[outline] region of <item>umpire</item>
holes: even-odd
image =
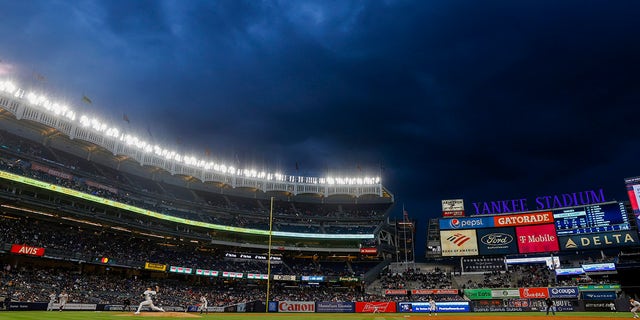
[[[554,303],[548,296],[545,300],[546,307],[546,315],[549,315],[549,311],[551,310],[553,315],[555,315],[555,310]]]

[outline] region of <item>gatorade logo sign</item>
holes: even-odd
[[[494,222],[493,218],[485,217],[475,217],[473,218],[460,218],[444,219],[440,219],[440,229],[443,230],[469,229],[485,228],[489,228],[494,226]]]

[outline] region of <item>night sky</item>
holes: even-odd
[[[440,199],[463,198],[469,211],[471,202],[523,198],[603,188],[607,199],[627,200],[623,178],[640,175],[640,140],[636,137],[640,111],[640,1],[237,1],[0,1],[0,79],[14,79],[24,87],[39,89],[73,105],[81,113],[93,114],[150,141],[203,157],[210,150],[213,160],[239,161],[241,166],[310,176],[345,175],[380,175],[398,203],[392,215],[401,216],[402,205],[420,224],[418,238],[423,238],[426,219],[440,214]],[[424,241],[418,241],[418,254],[422,256]],[[82,102],[83,95],[93,100],[91,105]]]

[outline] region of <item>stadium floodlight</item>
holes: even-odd
[[[81,126],[86,127],[88,127],[90,125],[90,121],[88,117],[86,115],[82,115],[80,118],[80,122]]]
[[[120,136],[120,133],[118,129],[116,128],[109,128],[106,132],[107,136],[116,138]]]
[[[31,92],[27,94],[27,99],[30,104],[35,105],[36,105],[37,101],[38,101],[38,97],[35,93]]]
[[[3,81],[1,82],[0,83],[0,90],[6,92],[10,94],[13,94],[17,92],[18,90],[17,86],[12,82],[10,81]]]
[[[264,179],[292,183],[340,185],[367,185],[380,184],[380,177],[309,177],[266,172],[253,169],[241,169],[227,164],[212,162],[207,162],[192,155],[186,156],[164,148],[158,145],[153,145],[130,134],[124,133],[95,117],[88,115],[77,115],[75,111],[65,103],[52,101],[44,95],[33,92],[26,93],[10,80],[0,81],[0,91],[12,94],[18,99],[26,99],[30,105],[56,117],[63,117],[86,129],[90,128],[108,138],[118,140],[127,145],[147,153],[153,153],[158,157],[171,161],[180,163],[197,168],[202,168],[206,171],[212,171],[239,177],[243,176],[252,179]]]

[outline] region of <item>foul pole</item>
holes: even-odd
[[[273,215],[274,201],[274,197],[271,197],[270,202],[269,228],[268,251],[268,259],[267,264],[268,268],[267,273],[268,276],[267,281],[266,302],[265,305],[266,309],[265,312],[269,312],[269,304],[270,290],[271,268],[271,259],[272,237],[272,231]]]

